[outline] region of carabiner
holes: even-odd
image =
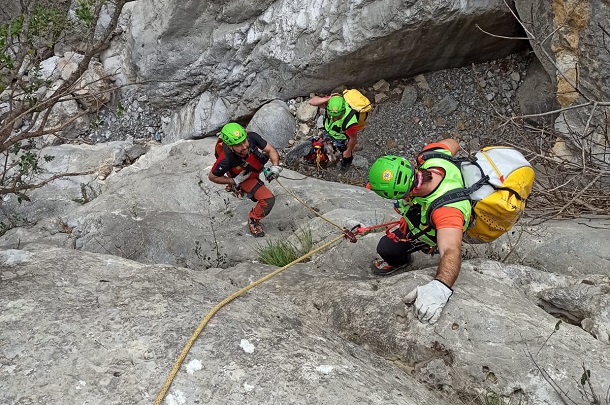
[[[345,228],[343,231],[344,237],[353,243],[356,243],[357,241],[356,235],[351,231]]]

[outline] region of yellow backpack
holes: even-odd
[[[512,147],[492,146],[481,149],[472,159],[454,158],[448,155],[433,151],[424,151],[421,155],[424,160],[431,158],[442,158],[450,161],[459,166],[466,188],[453,191],[434,201],[428,209],[429,216],[434,209],[453,202],[470,199],[473,207],[473,220],[465,233],[476,242],[484,243],[493,241],[512,228],[523,212],[532,189],[535,177],[532,166],[519,151]]]
[[[356,112],[358,119],[358,131],[362,131],[365,127],[368,114],[372,107],[370,100],[365,96],[357,89],[348,89],[343,91],[343,97],[350,107]]]

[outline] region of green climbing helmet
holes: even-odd
[[[333,96],[328,99],[327,105],[327,112],[330,117],[338,117],[344,114],[346,109],[345,105],[345,101],[343,97],[339,96]]]
[[[226,145],[231,146],[237,145],[243,142],[247,137],[245,129],[238,123],[231,122],[224,125],[221,130],[220,137],[221,139]]]
[[[402,198],[411,191],[414,181],[415,168],[408,160],[398,156],[388,155],[379,158],[374,162],[369,171],[369,181],[370,189],[383,198],[392,199],[398,199]]]

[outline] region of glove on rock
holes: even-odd
[[[414,310],[416,317],[422,322],[432,324],[436,323],[440,317],[442,311],[452,294],[453,290],[440,281],[436,279],[422,286],[418,286],[407,295],[404,300],[405,303],[411,303],[415,300]]]

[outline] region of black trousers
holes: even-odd
[[[390,265],[396,267],[404,265],[409,263],[413,260],[412,253],[418,251],[422,251],[426,253],[430,253],[435,249],[423,241],[405,241],[405,235],[398,229],[392,232],[400,240],[394,241],[386,235],[381,238],[377,246],[377,253]]]

